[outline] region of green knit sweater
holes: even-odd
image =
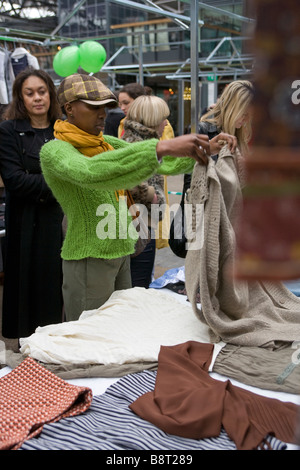
[[[178,158],[166,157],[160,165],[156,156],[156,146],[158,141],[154,139],[135,143],[129,143],[110,136],[105,136],[105,140],[115,149],[92,157],[86,157],[82,154],[69,143],[57,140],[50,141],[43,146],[41,152],[41,167],[46,181],[67,217],[68,228],[62,250],[62,258],[66,260],[76,260],[88,257],[112,259],[120,257],[133,253],[137,235],[135,231],[124,200],[118,198],[116,191],[132,188],[155,173],[169,174],[177,174],[189,171],[193,168],[194,160],[187,158]]]

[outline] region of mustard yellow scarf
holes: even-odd
[[[88,157],[91,157],[98,154],[109,150],[113,150],[113,147],[111,145],[104,141],[102,131],[97,135],[93,135],[85,132],[67,121],[57,120],[54,126],[54,137],[61,140],[68,142],[74,146],[79,152]]]

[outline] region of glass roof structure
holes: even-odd
[[[53,58],[60,49],[74,44],[78,45],[89,39],[100,42],[105,48],[107,55],[107,60],[99,73],[102,80],[104,76],[110,88],[116,89],[129,81],[137,81],[155,88],[155,92],[160,93],[159,86],[173,90],[184,100],[192,103],[191,119],[196,122],[201,93],[202,107],[215,100],[222,86],[233,79],[252,76],[253,57],[249,51],[249,44],[255,23],[252,1],[246,0],[129,0],[79,0],[75,2],[71,0],[10,0],[0,2],[0,44],[11,49],[19,44],[30,50],[39,60],[41,66],[57,81],[61,79],[53,71]],[[183,108],[179,102],[179,110]]]

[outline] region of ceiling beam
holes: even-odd
[[[175,13],[169,12],[165,10],[161,10],[157,8],[150,6],[137,3],[131,0],[108,0],[112,3],[116,3],[124,6],[138,9],[155,14],[160,14],[166,17],[174,19],[178,19],[186,22],[189,23],[191,22],[191,18],[184,15],[182,15]],[[198,22],[199,26],[203,26],[204,22],[200,20],[198,20]]]

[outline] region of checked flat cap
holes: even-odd
[[[113,93],[96,77],[77,73],[65,78],[59,86],[57,93],[59,104],[62,106],[67,103],[79,100],[92,105],[101,105],[112,104],[117,105],[117,99]]]

